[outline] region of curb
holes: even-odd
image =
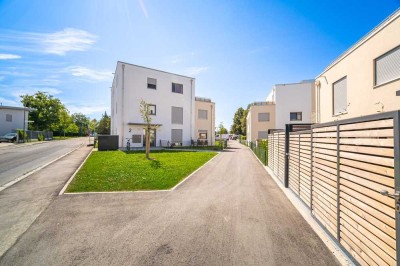
[[[355,264],[334,241],[325,231],[315,220],[311,215],[311,210],[307,208],[301,200],[289,189],[285,188],[282,183],[268,167],[264,165],[249,147],[247,147],[262,166],[265,170],[271,177],[296,209],[310,226],[313,230],[335,257],[341,265],[349,265],[354,266]]]
[[[20,181],[31,175],[44,168],[53,163],[66,156],[80,148],[85,144],[83,143],[77,147],[70,151],[66,153],[47,163],[35,169],[34,169],[27,173],[19,177],[18,177],[11,181],[1,186],[0,187],[0,192],[11,186]]]
[[[221,152],[217,152],[217,155],[216,155],[204,164],[189,175],[182,180],[176,185],[172,188],[171,189],[157,190],[148,190],[126,191],[110,191],[100,192],[102,191],[96,192],[65,192],[66,189],[77,173],[81,168],[86,161],[88,157],[89,157],[93,150],[92,150],[82,163],[70,178],[59,193],[59,195],[75,195],[96,194],[116,194],[137,193],[145,193],[166,192],[170,192],[175,190],[186,181],[195,174],[221,154]]]

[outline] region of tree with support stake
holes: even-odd
[[[157,128],[159,126],[151,124],[152,120],[150,108],[150,105],[142,99],[140,102],[140,108],[139,106],[141,116],[144,122],[145,138],[145,142],[146,158],[150,160],[150,138],[151,130],[153,130]]]

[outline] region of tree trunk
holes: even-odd
[[[146,158],[149,159],[150,159],[150,128],[147,128],[146,131]]]

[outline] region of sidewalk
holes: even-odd
[[[68,155],[29,176],[25,179],[6,189],[0,192],[0,258],[31,225],[36,219],[48,206],[58,194],[63,186],[85,158],[93,147],[83,146],[82,147]]]

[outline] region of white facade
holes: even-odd
[[[23,129],[27,130],[28,128],[28,118],[29,108],[18,107],[0,106],[0,136],[2,136],[8,133],[12,132],[12,130]],[[24,118],[24,114],[25,112],[25,116]],[[25,120],[25,124],[24,126],[24,122]]]
[[[276,103],[276,108],[275,113],[276,117],[276,121],[275,125],[276,129],[284,129],[286,124],[306,124],[315,122],[315,84],[314,80],[307,80],[299,83],[285,84],[278,84],[274,86],[270,95],[268,96],[267,101],[272,101]]]
[[[155,137],[154,146],[165,146],[167,142],[179,142],[183,145],[190,145],[192,139],[194,139],[195,123],[195,82],[194,78],[184,76],[139,66],[122,62],[117,62],[112,88],[111,103],[111,135],[119,135],[119,147],[126,147],[127,138],[131,139],[131,147],[144,147],[143,119],[140,114],[139,108],[141,99],[150,104],[155,105],[154,109],[155,113],[152,117],[152,124],[159,125],[155,133]],[[180,114],[182,110],[182,117],[178,118],[178,123],[174,114],[174,121],[172,121],[172,112]],[[181,141],[176,141],[178,134],[182,133]],[[147,84],[156,82],[155,87]],[[177,89],[178,92],[173,92],[173,87]],[[183,88],[183,93],[180,93],[180,88]],[[172,85],[173,83],[182,85]]]

